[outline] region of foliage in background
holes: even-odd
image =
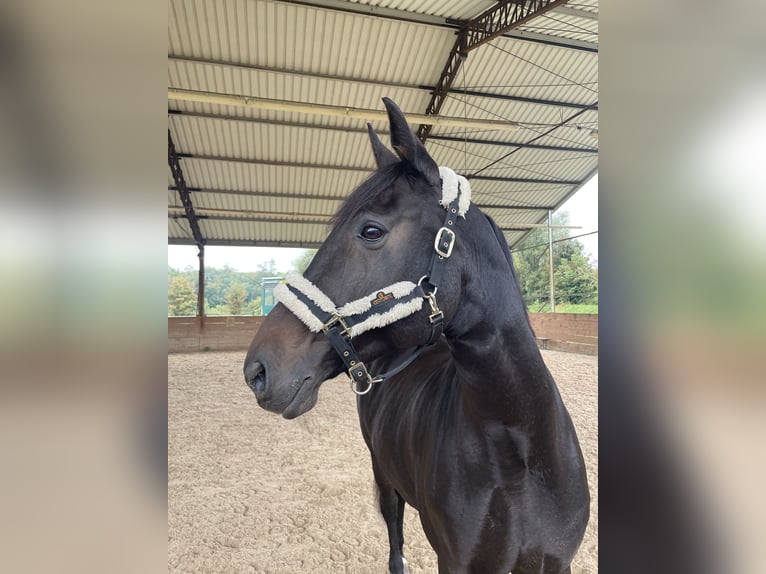
[[[248,294],[244,285],[240,282],[234,282],[228,289],[226,293],[226,301],[229,312],[232,315],[241,315],[244,308]]]
[[[258,270],[254,272],[241,272],[226,266],[222,268],[205,267],[205,314],[211,316],[224,315],[261,315],[261,280],[267,277],[283,277],[285,274],[277,272],[275,260],[271,260],[258,266]],[[182,271],[168,266],[168,316],[196,315],[197,305],[198,269],[189,266]],[[293,269],[303,273],[317,250],[306,250],[292,262]]]
[[[553,241],[559,241],[553,244],[554,283],[556,307],[557,312],[598,312],[598,270],[591,264],[582,244],[575,239],[565,240],[572,236],[571,229],[552,229]],[[548,230],[544,228],[537,228],[528,235],[524,242],[514,249],[513,256],[519,282],[524,300],[530,312],[538,312],[549,311],[549,284]],[[569,217],[567,211],[555,214],[553,220],[553,225],[569,225]]]
[[[196,315],[197,299],[196,290],[193,282],[187,277],[178,273],[170,273],[171,269],[169,267],[168,290],[168,315],[173,316]]]
[[[259,265],[257,272],[241,272],[226,266],[222,268],[205,268],[205,315],[261,315],[261,280],[267,277],[283,277],[282,273],[277,272],[275,260]],[[598,313],[598,269],[591,265],[582,245],[577,239],[554,243],[554,278],[556,293],[557,312]],[[525,241],[513,252],[514,262],[525,303],[531,312],[548,311],[549,285],[548,255],[547,251],[548,231],[544,228],[539,228],[530,233]],[[189,266],[183,271],[168,267],[168,315],[195,315],[198,277],[198,270]],[[315,248],[305,251],[292,262],[292,268],[303,274],[316,253]],[[572,232],[567,229],[553,229],[553,241],[569,238]],[[567,225],[569,221],[567,212],[554,215],[554,225]]]

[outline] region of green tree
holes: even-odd
[[[247,298],[247,291],[244,285],[240,281],[232,284],[226,292],[225,298],[230,315],[241,315]]]
[[[191,280],[183,274],[178,273],[169,276],[168,283],[168,316],[182,316],[195,315],[197,307],[197,299],[196,290]]]
[[[597,286],[594,270],[589,266],[587,258],[579,251],[571,255],[569,259],[562,258],[554,271],[554,282],[557,299],[563,302],[579,304],[592,302],[596,296]]]
[[[245,313],[249,315],[259,316],[262,315],[261,301],[261,297],[259,296],[254,299],[250,301],[247,305],[245,309]]]
[[[555,228],[552,232],[554,243],[553,248],[554,286],[557,302],[582,303],[597,300],[597,273],[591,266],[580,242],[574,239],[567,240],[570,236],[570,229]],[[522,244],[514,250],[513,256],[519,282],[525,303],[534,310],[549,299],[549,284],[548,229],[538,228],[531,232]],[[554,214],[553,225],[569,225],[569,217],[567,211]]]

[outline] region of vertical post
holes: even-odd
[[[198,255],[199,261],[198,292],[197,311],[197,315],[200,319],[200,327],[204,326],[204,283],[205,279],[204,268],[204,245],[199,245],[199,250]]]
[[[548,241],[549,263],[550,300],[551,313],[555,313],[555,300],[554,277],[553,250],[552,218],[552,210],[548,210]]]

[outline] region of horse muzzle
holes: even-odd
[[[293,373],[285,377],[278,374],[279,369],[269,369],[265,363],[258,360],[247,360],[244,369],[245,382],[253,392],[260,407],[268,411],[280,414],[287,419],[295,418],[306,412],[315,406],[318,396],[318,390],[322,381],[302,370],[300,374]]]

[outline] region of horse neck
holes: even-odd
[[[484,414],[491,410],[507,422],[522,424],[526,418],[538,416],[541,408],[557,408],[558,392],[538,348],[505,245],[492,236],[493,228],[477,225],[480,236],[472,244],[480,247],[468,248],[474,268],[465,276],[463,293],[457,310],[446,331],[446,335],[452,351],[452,358],[463,388],[463,400],[467,402],[467,407],[479,409]]]

